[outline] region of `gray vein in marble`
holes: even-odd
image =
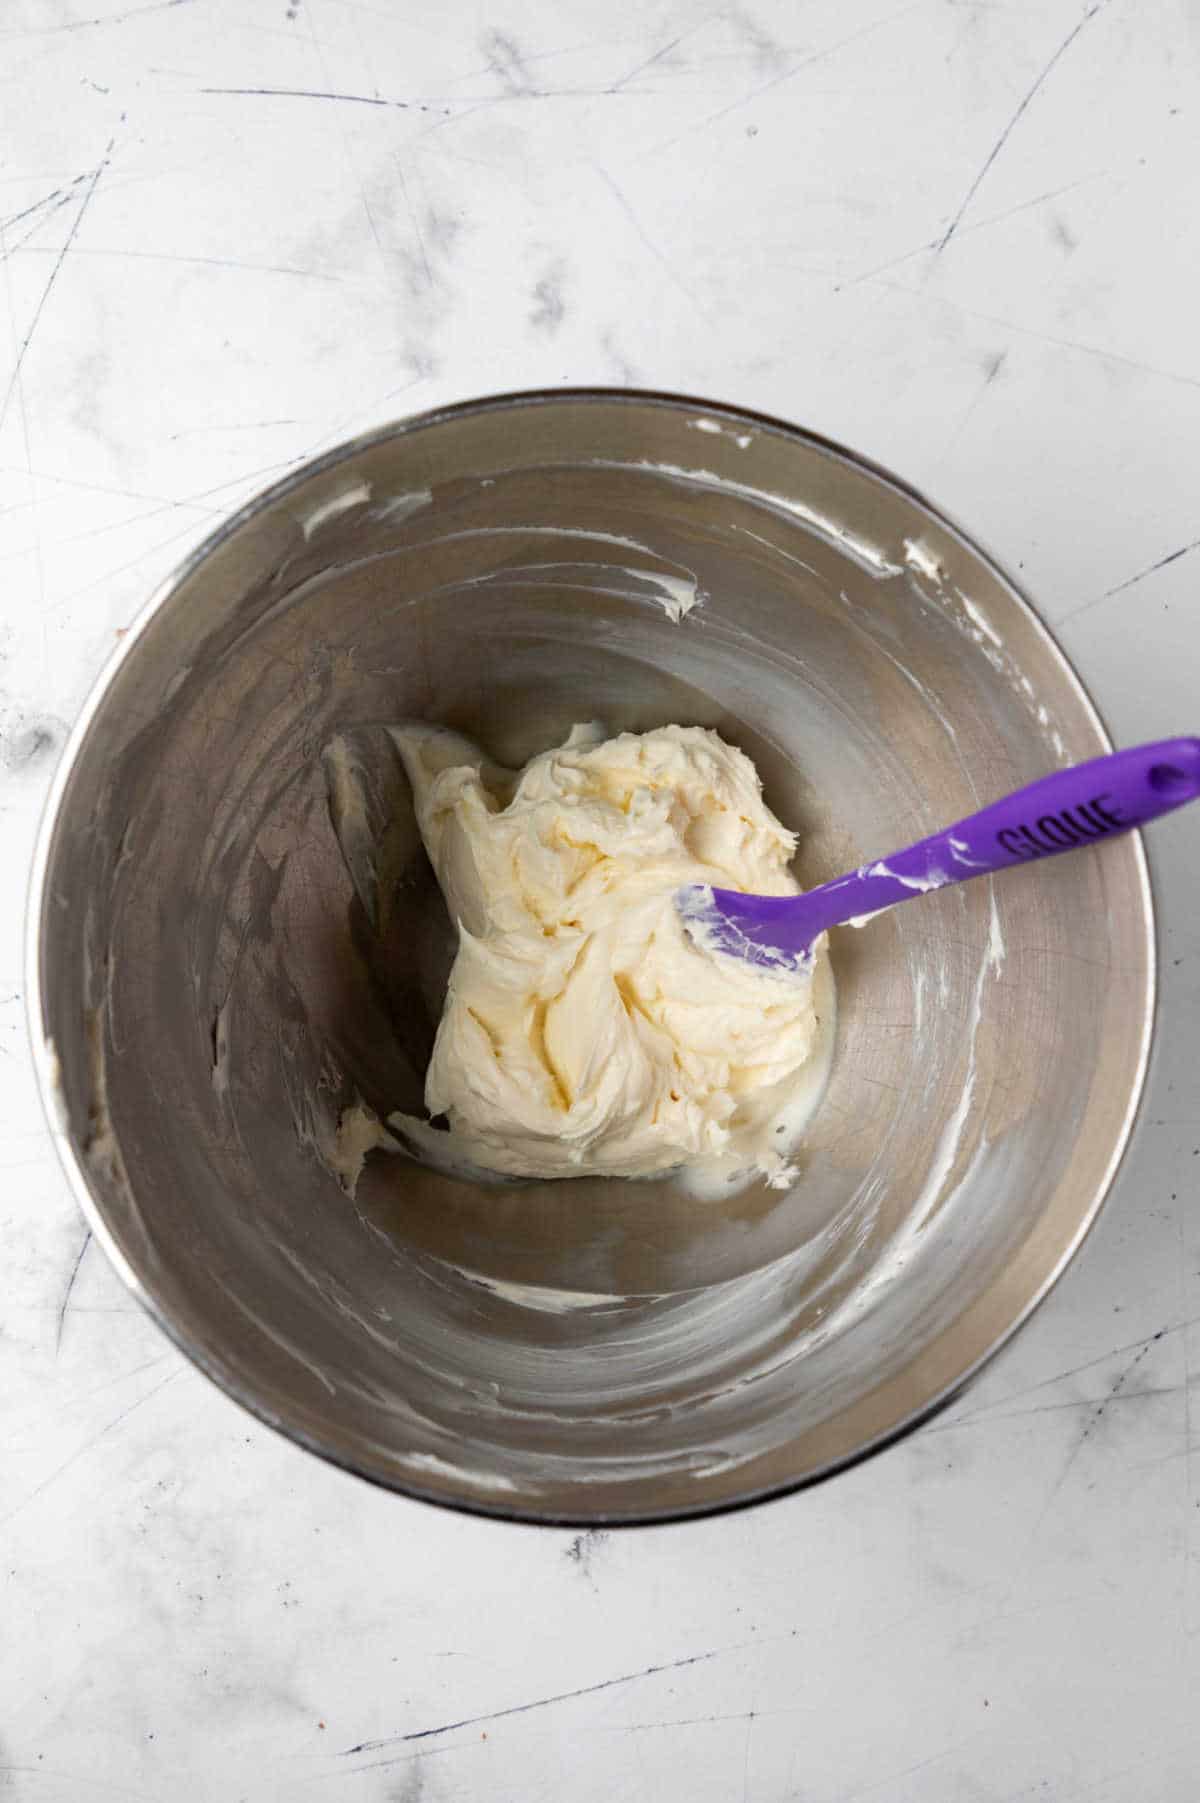
[[[566,304],[564,292],[567,275],[566,259],[558,258],[551,262],[534,285],[532,296],[533,304],[528,316],[531,325],[541,333],[552,336],[560,329],[566,314]]]
[[[16,723],[0,725],[0,768],[15,773],[23,772],[42,764],[57,750],[65,738],[67,729],[63,721],[49,717],[29,719],[19,714]]]
[[[526,66],[522,50],[513,35],[496,27],[486,31],[480,39],[480,47],[488,66],[506,93],[513,97],[532,97],[539,91]]]
[[[769,31],[742,6],[736,4],[724,13],[725,20],[744,40],[751,50],[755,68],[762,74],[777,74],[787,66],[788,51]]]

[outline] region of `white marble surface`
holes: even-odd
[[[56,749],[101,662],[157,578],[226,511],[296,459],[400,411],[488,390],[567,382],[643,383],[742,401],[806,422],[905,472],[1020,569],[1124,740],[1198,728],[1200,18],[1193,0],[744,0],[492,0],[3,0],[0,35],[0,1795],[24,1800],[353,1798],[365,1803],[601,1803],[655,1796],[697,1803],[991,1803],[1194,1799],[1200,1762],[1200,1213],[1199,823],[1179,814],[1153,832],[1166,979],[1153,1083],[1136,1145],[1095,1235],[1045,1309],[975,1387],[935,1425],[828,1486],[755,1511],[688,1526],[581,1537],[464,1520],[372,1491],[263,1431],[190,1369],[133,1306],[85,1235],[43,1133],[24,1048],[20,950],[25,864]]]

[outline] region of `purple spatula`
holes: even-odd
[[[1069,851],[1136,828],[1200,796],[1200,738],[1181,737],[1120,751],[1047,776],[1003,798],[939,833],[796,897],[769,897],[695,885],[678,891],[676,904],[694,936],[707,946],[774,968],[799,968],[808,959],[813,942],[825,929],[869,916],[924,893],[1019,864]]]

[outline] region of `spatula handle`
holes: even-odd
[[[917,884],[922,890],[1057,854],[1136,828],[1200,796],[1200,738],[1178,738],[1127,749],[1051,774],[1003,798],[950,827],[866,869],[890,872],[902,885]]]
[[[1136,828],[1200,796],[1200,738],[1183,737],[1127,749],[1051,774],[997,801],[952,826],[795,898],[752,896],[716,889],[702,893],[699,909],[722,948],[753,959],[763,947],[769,954],[804,955],[818,935],[832,926],[861,919],[921,894],[1023,863],[1071,851]]]

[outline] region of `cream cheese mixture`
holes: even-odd
[[[461,938],[424,1091],[429,1113],[447,1118],[458,1157],[486,1170],[523,1177],[650,1176],[671,1170],[790,1184],[789,1154],[819,1092],[830,1041],[833,995],[823,940],[809,975],[758,968],[694,942],[674,905],[677,888],[702,883],[779,896],[799,892],[789,867],[796,841],[767,808],[751,760],[706,728],[673,726],[610,738],[593,723],[575,727],[564,745],[535,757],[518,773],[491,764],[473,742],[443,729],[413,724],[392,731],[414,791],[419,829]]]

